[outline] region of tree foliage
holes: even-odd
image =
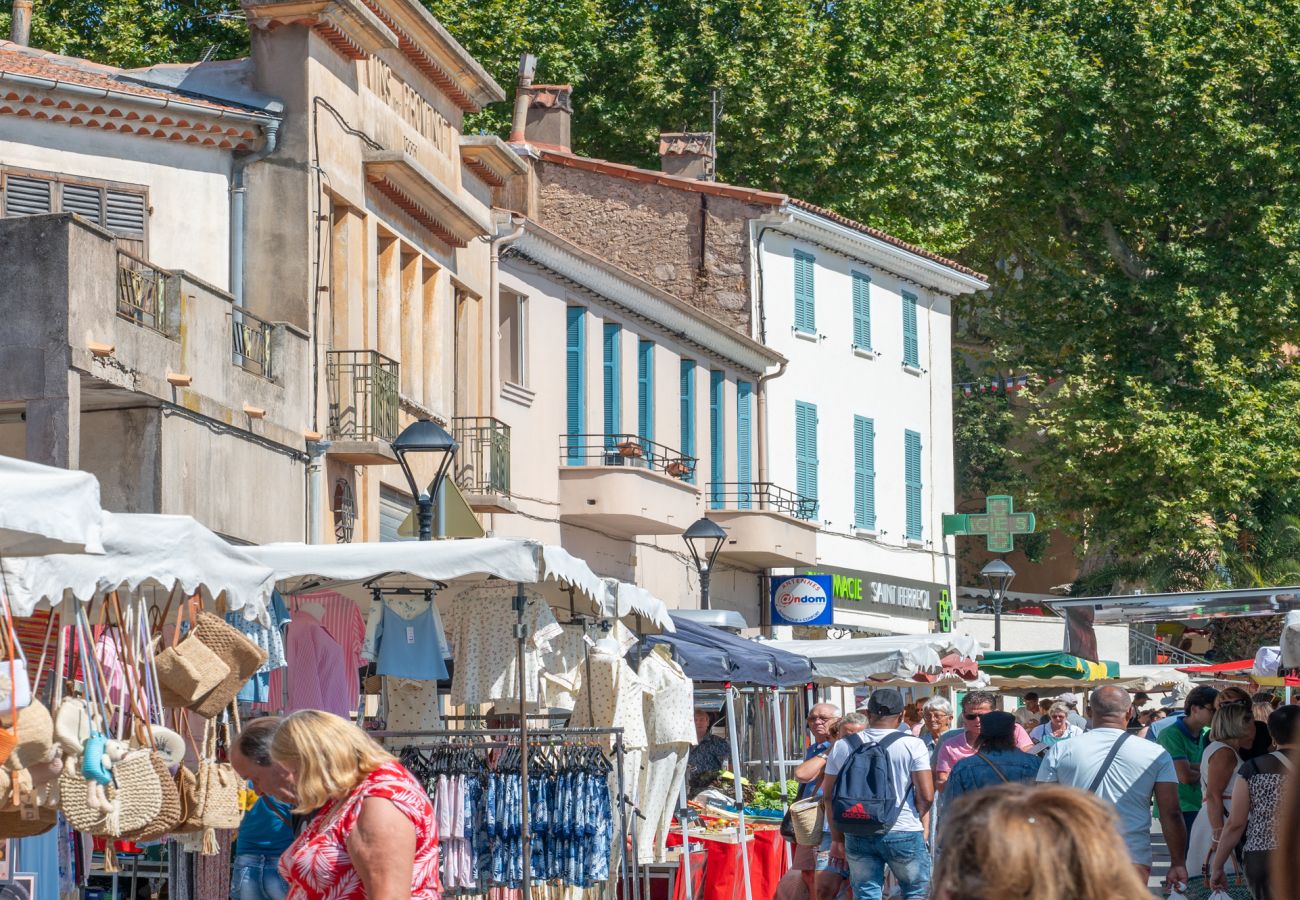
[[[960,451],[984,486],[1031,496],[1042,520],[1072,530],[1093,558],[1135,579],[1199,585],[1241,557],[1259,566],[1277,510],[1297,507],[1300,375],[1294,363],[1300,234],[1300,17],[1291,0],[508,0],[424,0],[432,12],[508,87],[523,50],[539,56],[538,80],[575,84],[574,149],[591,155],[653,166],[658,131],[709,128],[711,90],[720,91],[719,174],[732,182],[790,192],[955,257],[991,274],[993,289],[962,308],[962,328],[993,366],[1037,373],[1018,415],[963,419],[958,398]],[[217,0],[57,0],[37,2],[34,35],[39,45],[127,66],[196,57],[214,43],[224,57],[244,51],[243,25],[226,18]],[[510,109],[504,103],[477,116],[470,126],[505,132]],[[1000,464],[990,444],[1011,448],[1018,466]]]

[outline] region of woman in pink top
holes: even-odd
[[[278,727],[272,745],[272,757],[291,773],[287,780],[297,799],[296,813],[315,813],[280,859],[279,871],[289,884],[287,900],[436,900],[440,899],[438,826],[426,791],[404,767],[356,726],[330,713],[307,709],[288,716]]]

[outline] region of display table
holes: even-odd
[[[715,836],[692,830],[691,840],[703,845],[705,861],[704,879],[701,900],[743,900],[743,866],[740,854],[742,847],[734,834],[729,837]],[[784,841],[776,829],[757,831],[748,838],[743,847],[748,854],[752,900],[773,900],[778,882],[787,869]],[[681,835],[678,829],[670,833],[667,842],[669,846],[681,846]],[[685,900],[679,872],[679,883],[674,892],[674,900]],[[691,855],[693,865],[700,856],[698,852]]]

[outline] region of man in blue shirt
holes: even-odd
[[[256,803],[244,816],[236,837],[231,883],[231,900],[285,900],[288,886],[277,870],[280,857],[293,841],[295,833],[291,808],[295,800],[292,790],[286,781],[287,770],[271,758],[271,743],[280,721],[278,717],[265,717],[248,722],[231,746],[230,762],[238,774],[246,780],[259,797]]]
[[[944,804],[951,804],[956,798],[964,793],[1007,782],[1031,782],[1036,779],[1041,761],[1037,756],[1017,749],[1015,742],[1015,717],[1011,713],[996,711],[981,715],[981,729],[975,743],[975,755],[960,760],[952,768],[945,787]]]

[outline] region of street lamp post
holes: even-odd
[[[407,426],[391,445],[417,503],[419,540],[428,541],[433,539],[434,511],[434,497],[438,495],[459,446],[452,436],[442,427],[430,419],[421,419]],[[415,453],[437,454],[435,474],[428,490],[420,490],[406,456]]]
[[[705,516],[692,524],[683,533],[683,538],[687,545],[700,577],[701,597],[701,609],[710,609],[709,588],[711,570],[726,538],[726,533],[723,528]]]
[[[990,592],[994,607],[994,651],[1001,651],[1001,619],[1004,599],[1011,583],[1017,574],[1003,559],[993,559],[981,570],[980,575]]]

